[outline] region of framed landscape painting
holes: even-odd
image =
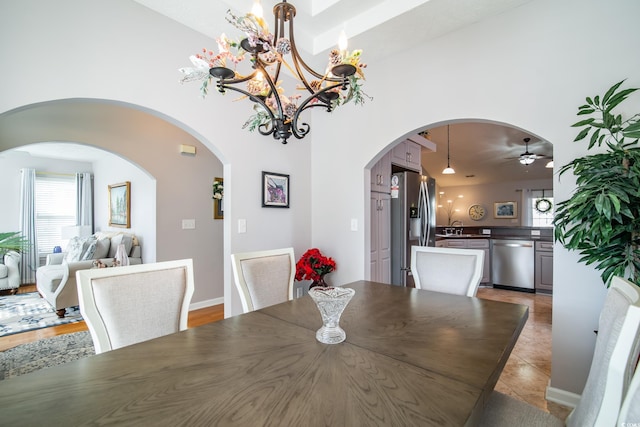
[[[131,205],[130,182],[126,180],[126,182],[108,186],[109,200],[109,226],[117,227],[130,228],[130,211]]]
[[[287,175],[262,171],[262,206],[265,207],[289,208],[289,175]]]
[[[511,201],[506,202],[494,202],[494,218],[503,218],[507,219],[512,218],[517,218],[517,202]]]

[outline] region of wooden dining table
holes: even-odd
[[[344,285],[355,290],[355,295],[344,311],[339,325],[346,331],[346,341],[330,345],[319,343],[314,336],[322,324],[319,311],[309,296],[170,335],[28,374],[0,382],[0,424],[13,426],[36,425],[237,426],[459,426],[476,424],[528,317],[527,306],[362,281]]]

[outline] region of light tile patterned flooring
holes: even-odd
[[[479,288],[477,296],[481,298],[521,304],[529,306],[529,317],[527,322],[496,386],[496,390],[512,396],[551,413],[563,421],[572,409],[545,400],[545,395],[551,373],[551,341],[552,297],[547,295],[488,288]]]

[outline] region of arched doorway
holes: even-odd
[[[214,219],[213,213],[212,188],[213,178],[223,176],[223,166],[217,156],[194,136],[161,114],[147,111],[133,105],[102,100],[70,99],[31,105],[0,114],[0,152],[29,144],[48,141],[63,142],[78,142],[102,149],[126,159],[144,170],[156,179],[156,206],[141,205],[141,218],[137,224],[132,224],[132,229],[155,217],[156,249],[156,261],[193,257],[196,277],[196,288],[192,302],[202,307],[223,303],[223,221]],[[186,155],[180,152],[180,145],[190,145],[197,149],[195,155]],[[183,220],[194,223],[196,228],[182,228]],[[117,165],[109,173],[110,179],[115,179]],[[132,186],[132,198],[136,198],[136,186]],[[125,175],[120,181],[127,181]]]

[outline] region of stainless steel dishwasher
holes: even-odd
[[[530,292],[535,292],[534,277],[534,266],[535,262],[534,253],[534,245],[533,241],[522,240],[492,239],[492,280],[495,287],[520,290]]]

